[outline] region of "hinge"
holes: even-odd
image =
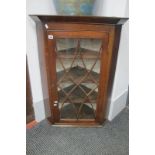
[[[53,35],[48,35],[48,39],[53,39]]]
[[[58,101],[54,101],[54,107],[57,107],[58,105]]]

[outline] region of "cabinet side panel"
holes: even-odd
[[[48,51],[47,44],[46,30],[42,24],[41,22],[37,22],[36,25],[37,34],[38,48],[39,61],[41,77],[42,89],[44,101],[44,104],[46,117],[51,117],[52,113],[51,114],[50,99],[50,93],[51,91],[49,86],[50,86],[49,69]]]
[[[48,45],[49,57],[48,55],[49,63],[49,72],[48,70],[50,80],[50,84],[49,86],[51,90],[50,93],[50,105],[53,118],[53,123],[58,122],[59,122],[59,119],[60,113],[57,106],[53,105],[57,103],[54,102],[58,102],[58,95],[57,88],[57,84],[56,80],[57,82],[56,69],[56,60],[55,45],[55,39],[48,39]],[[49,33],[48,34],[49,36]]]
[[[100,98],[98,111],[97,112],[97,121],[102,124],[104,122],[106,114],[108,100],[109,100],[111,96],[112,88],[114,77],[116,65],[118,51],[120,36],[121,26],[115,26],[117,27],[112,27],[114,28],[110,31],[109,32],[109,40],[107,43],[108,45],[107,52],[105,48],[105,50],[103,56],[101,71],[102,73],[102,78],[100,82],[100,92],[102,93],[99,93]]]
[[[120,38],[121,30],[122,26],[120,25],[116,25],[112,33],[113,33],[113,40],[111,44],[112,44],[109,50],[113,51],[112,52],[112,56],[110,66],[110,72],[108,86],[108,103],[110,103],[111,99],[113,85],[115,73],[117,61],[118,52],[119,48]]]

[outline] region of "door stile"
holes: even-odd
[[[49,60],[49,64],[51,69],[49,70],[50,74],[49,77],[51,82],[49,83],[51,84],[50,89],[51,91],[49,95],[51,97],[50,104],[52,116],[53,116],[52,120],[55,124],[55,122],[59,122],[60,118],[59,115],[60,117],[58,106],[58,98],[57,87],[56,80],[57,82],[56,73],[56,60],[55,45],[55,40],[54,38],[50,38],[48,34],[48,44]]]

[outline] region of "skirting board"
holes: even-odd
[[[112,101],[108,104],[109,106],[107,112],[106,118],[110,121],[112,121],[122,110],[126,107],[126,103],[128,94],[128,90],[125,91],[118,97],[114,100],[110,100]]]
[[[35,115],[35,119],[38,123],[39,122],[43,120],[51,115],[50,113],[50,109],[48,101],[49,103],[49,100],[47,99],[45,99],[37,102],[33,102],[34,111]]]
[[[45,112],[44,101],[42,100],[43,101],[33,102],[33,104],[35,119],[38,123],[39,122],[45,119]]]

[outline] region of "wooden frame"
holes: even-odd
[[[31,85],[30,81],[29,70],[28,66],[27,57],[26,58],[26,124],[30,123],[30,122],[34,121],[34,114],[33,103],[32,98]]]
[[[113,82],[116,65],[120,36],[122,24],[128,19],[124,18],[118,18],[96,17],[80,17],[74,16],[76,17],[60,16],[52,16],[30,15],[35,20],[37,27],[38,44],[39,50],[39,54],[42,77],[43,93],[48,91],[49,97],[49,103],[52,115],[47,119],[53,124],[59,125],[80,126],[90,126],[102,124],[106,119],[105,117],[107,104],[111,96]],[[100,38],[104,38],[105,44],[102,54],[103,61],[102,59],[101,64],[101,72],[102,74],[100,79],[100,83],[104,84],[103,86],[99,85],[99,92],[102,92],[103,94],[99,93],[99,98],[98,103],[96,121],[90,120],[79,120],[78,122],[73,120],[59,120],[59,109],[54,107],[54,101],[57,100],[57,96],[56,87],[56,80],[57,80],[55,68],[56,60],[55,52],[50,52],[54,50],[54,38],[52,41],[48,39],[48,35],[53,35],[53,37],[69,37],[73,38],[77,37]]]

